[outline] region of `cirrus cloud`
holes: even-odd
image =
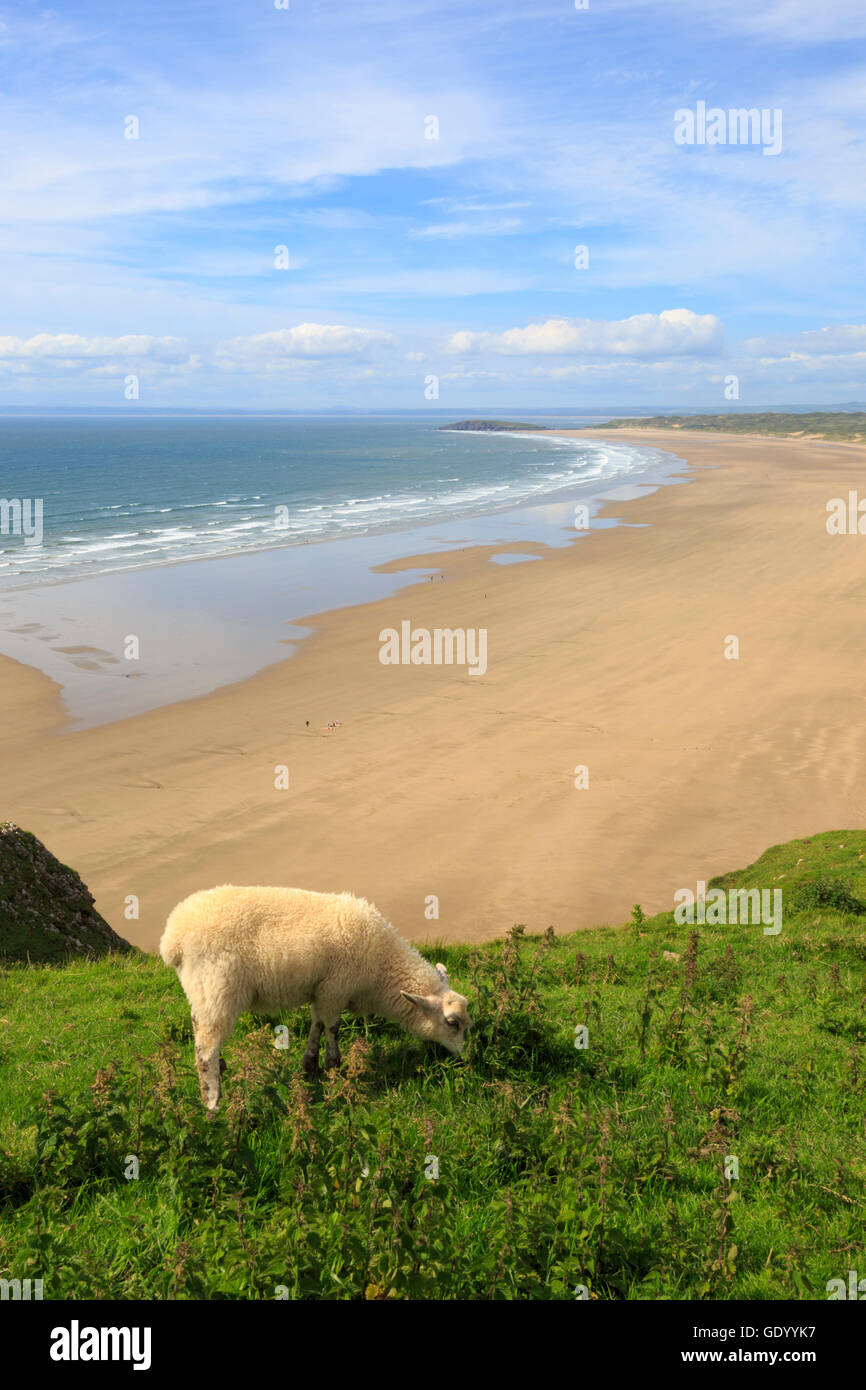
[[[411,236],[418,238],[430,238],[451,239],[472,236],[497,236],[519,231],[523,225],[521,218],[510,217],[475,221],[466,220],[433,224],[410,232]]]

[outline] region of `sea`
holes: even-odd
[[[517,567],[602,528],[644,523],[609,506],[688,479],[682,458],[624,440],[549,436],[541,429],[600,423],[592,417],[532,417],[532,431],[482,433],[445,429],[454,416],[213,415],[0,416],[0,655],[40,670],[58,688],[68,732],[140,714],[214,691],[295,654],[327,611],[364,606],[418,583],[441,579],[440,558],[456,550],[485,545],[489,562]],[[41,507],[42,537],[13,530],[16,500],[31,532]]]
[[[0,417],[0,498],[41,503],[42,533],[40,545],[0,530],[0,588],[28,586],[181,561],[414,528],[429,523],[496,514],[542,502],[588,499],[616,483],[635,482],[657,472],[667,456],[660,451],[618,442],[545,437],[543,433],[473,433],[447,430],[441,417],[236,416],[105,416]],[[599,422],[593,417],[546,416],[531,421],[554,429]]]

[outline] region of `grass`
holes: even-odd
[[[616,419],[591,428],[625,428],[644,427],[691,430],[707,430],[741,434],[756,434],[787,437],[813,436],[833,440],[859,442],[866,440],[866,411],[814,411],[803,413],[770,412],[754,413],[727,412],[719,414],[667,415],[642,418]]]
[[[713,886],[783,888],[786,915],[781,935],[765,937],[760,926],[680,926],[669,913],[565,936],[530,936],[520,927],[489,945],[431,946],[429,957],[446,961],[454,986],[470,996],[476,1026],[466,1058],[459,1061],[377,1020],[347,1023],[342,1073],[309,1082],[298,1075],[307,1011],[287,1014],[289,1050],[275,1048],[272,1022],[245,1015],[226,1048],[223,1109],[210,1121],[198,1101],[187,1006],[174,975],[155,958],[112,956],[95,962],[7,967],[0,983],[0,1277],[43,1278],[45,1298],[573,1299],[579,1285],[594,1299],[824,1299],[827,1280],[866,1267],[866,1147],[863,1142],[866,1092],[866,832],[843,830],[775,847],[747,869],[714,881]],[[588,1029],[588,1047],[575,1047],[580,1024]]]

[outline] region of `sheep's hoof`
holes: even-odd
[[[319,1067],[318,1058],[312,1055],[304,1054],[302,1061],[303,1070],[309,1076],[314,1076],[318,1073]]]

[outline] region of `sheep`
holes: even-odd
[[[326,1069],[340,1066],[338,1031],[342,1012],[362,1016],[373,1013],[399,1023],[415,1037],[441,1042],[451,1053],[461,1056],[470,1022],[466,998],[452,990],[444,964],[430,965],[369,902],[347,893],[330,894],[283,887],[225,885],[193,893],[171,911],[158,948],[165,964],[175,969],[191,1009],[202,1101],[208,1111],[216,1111],[220,1098],[220,1047],[244,1010],[270,1013],[311,1003],[311,1027],[302,1064],[308,1075],[318,1071],[321,1036],[326,1033]]]

